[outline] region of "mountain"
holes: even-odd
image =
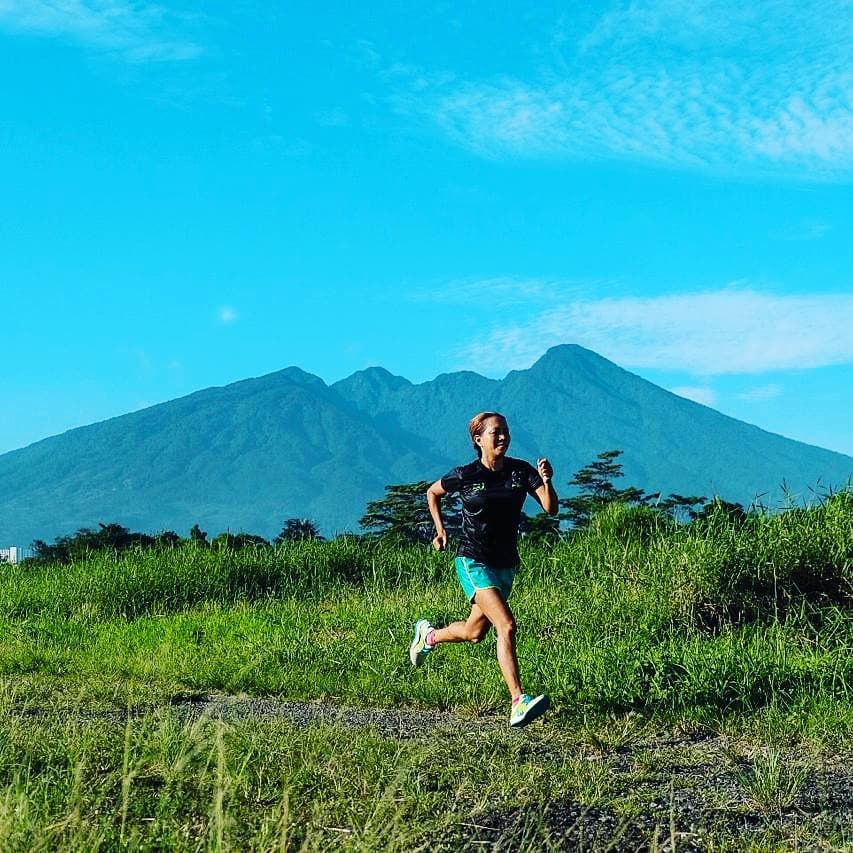
[[[174,529],[184,534],[195,522],[214,534],[225,529],[275,535],[286,517],[311,517],[327,532],[355,529],[367,501],[382,496],[385,484],[435,478],[473,457],[465,425],[476,411],[495,410],[507,415],[513,435],[512,455],[532,460],[546,454],[554,463],[557,492],[565,493],[571,475],[605,449],[622,448],[626,483],[652,491],[714,495],[746,503],[763,494],[766,501],[779,500],[781,483],[800,495],[815,486],[844,485],[853,474],[853,458],[772,434],[670,393],[579,346],[553,347],[533,366],[495,381],[471,372],[445,374],[419,385],[374,366],[331,385],[295,367],[202,392],[55,436],[0,456],[0,545],[55,537],[98,522],[117,521],[135,530]]]

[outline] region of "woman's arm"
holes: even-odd
[[[430,486],[426,493],[429,510],[435,526],[436,534],[432,541],[433,546],[437,551],[446,550],[448,539],[441,514],[441,498],[447,493],[441,484],[441,480],[438,480]]]
[[[558,497],[552,485],[553,469],[547,458],[542,458],[537,460],[537,464],[538,472],[544,484],[540,486],[534,491],[534,496],[537,501],[542,507],[543,511],[550,515],[556,515],[558,511],[559,503]]]

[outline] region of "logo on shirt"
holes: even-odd
[[[526,485],[523,478],[523,473],[519,470],[513,470],[511,473],[511,489],[525,489]]]

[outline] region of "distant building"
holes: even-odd
[[[10,564],[17,564],[23,557],[22,549],[16,546],[12,546],[4,549],[0,548],[0,563],[7,562]]]

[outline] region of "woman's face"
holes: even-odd
[[[492,417],[484,421],[481,432],[476,436],[477,443],[484,455],[495,456],[500,456],[505,454],[510,444],[511,438],[507,422],[503,418]]]

